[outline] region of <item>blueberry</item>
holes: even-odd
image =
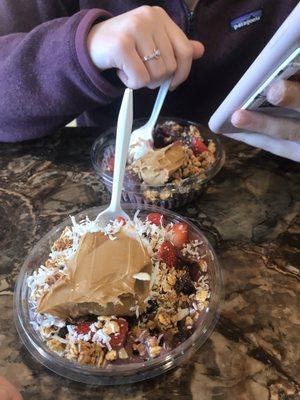
[[[172,126],[163,124],[162,125],[158,125],[155,130],[153,137],[154,137],[154,147],[157,148],[162,148],[172,143],[176,140],[178,139],[178,131],[174,130]]]
[[[181,293],[180,292],[186,295],[190,295],[196,292],[196,290],[189,274],[187,273],[185,273],[182,277],[178,278],[177,279],[175,285],[175,289],[177,293]]]
[[[153,336],[159,336],[161,333],[161,331],[157,328],[156,327],[152,329],[149,329],[150,334]]]
[[[157,127],[154,133],[154,147],[157,148],[162,148],[166,146],[165,141],[165,133],[163,129],[159,126],[160,127]]]
[[[187,266],[187,270],[192,280],[192,281],[197,282],[199,280],[201,273],[201,271],[198,264],[195,262],[190,262]]]
[[[188,338],[191,334],[191,332],[185,330],[181,330],[175,334],[173,338],[173,346],[177,346],[182,343],[186,340],[188,339]]]

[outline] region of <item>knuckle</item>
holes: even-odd
[[[142,88],[148,86],[150,83],[150,78],[146,76],[135,76],[135,78],[131,80],[130,85],[131,83],[131,89],[135,89],[134,90]]]
[[[154,69],[151,73],[152,80],[153,80],[157,81],[162,79],[167,75],[167,71],[165,67],[162,67]]]
[[[138,8],[139,12],[141,12],[144,16],[149,17],[151,17],[153,14],[153,10],[154,12],[153,8],[155,8],[147,5],[144,5]]]
[[[142,23],[141,18],[137,15],[132,15],[130,19],[129,31],[130,30],[132,32],[136,32],[140,30]]]
[[[129,38],[125,36],[118,39],[115,44],[115,50],[122,54],[127,52],[131,45],[131,42]]]
[[[167,72],[169,76],[170,75],[174,74],[177,69],[177,64],[174,60],[174,62],[170,63],[167,68]]]
[[[164,15],[168,14],[166,12],[162,7],[158,6],[154,6],[153,9],[154,11],[160,14]]]
[[[261,118],[253,119],[250,120],[247,129],[252,129],[256,131],[257,132],[267,133],[271,131],[275,127],[273,127],[270,119],[264,116],[261,116]]]

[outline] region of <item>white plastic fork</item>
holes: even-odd
[[[148,152],[148,150],[153,148],[153,132],[156,122],[169,89],[173,76],[172,76],[161,85],[150,118],[146,124],[132,132],[131,136],[128,156],[128,160],[130,163],[140,158]]]
[[[126,89],[123,98],[118,118],[116,138],[115,155],[113,181],[112,192],[110,205],[96,217],[96,221],[99,225],[104,226],[117,218],[115,217],[122,216],[127,220],[131,219],[128,215],[121,207],[121,196],[127,158],[128,150],[132,128],[133,116],[133,94],[131,89]]]

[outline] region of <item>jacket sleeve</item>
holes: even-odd
[[[13,142],[41,137],[64,125],[85,111],[103,104],[108,103],[121,94],[121,89],[114,86],[106,80],[92,63],[88,55],[86,45],[86,38],[91,26],[96,22],[111,17],[105,10],[93,9],[80,11],[72,16],[54,19],[41,23],[27,33],[12,33],[0,36],[0,141]]]

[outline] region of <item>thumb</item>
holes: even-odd
[[[22,396],[20,394],[14,386],[4,378],[0,376],[0,400],[22,400]]]
[[[201,58],[205,50],[204,46],[201,42],[193,40],[190,40],[190,42],[193,48],[193,60]]]
[[[11,395],[6,388],[0,388],[0,400],[13,400],[12,396]]]

